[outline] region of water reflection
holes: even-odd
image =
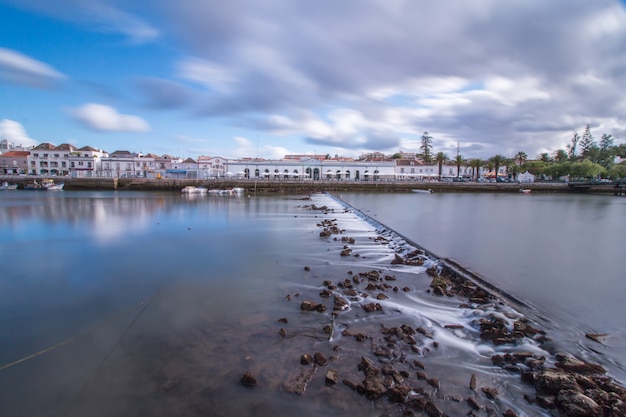
[[[21,197],[1,202],[7,207],[53,205],[37,213],[55,213],[54,218],[35,215],[30,209],[10,221],[2,220],[0,231],[12,249],[0,252],[0,265],[7,266],[0,279],[0,327],[12,337],[0,347],[0,363],[7,363],[71,338],[73,342],[0,373],[0,403],[0,414],[16,416],[39,415],[80,416],[98,409],[99,415],[223,415],[380,416],[391,404],[387,401],[370,402],[343,385],[327,387],[323,368],[312,377],[306,395],[296,396],[284,391],[300,370],[300,354],[322,352],[345,377],[359,378],[356,362],[375,344],[384,342],[380,335],[381,324],[390,327],[407,323],[427,329],[434,336],[419,338],[416,351],[407,346],[398,356],[413,376],[412,360],[428,360],[428,371],[446,380],[445,395],[464,395],[471,373],[478,373],[483,383],[497,386],[503,394],[494,407],[512,408],[527,414],[542,415],[542,411],[522,399],[528,389],[514,376],[492,365],[490,355],[509,348],[483,344],[472,321],[489,311],[459,309],[457,299],[431,296],[425,266],[391,266],[395,251],[409,245],[387,230],[388,244],[377,241],[376,226],[362,220],[328,197],[314,196],[314,203],[336,207],[327,217],[336,219],[355,241],[353,248],[360,256],[339,256],[344,241],[320,237],[318,224],[325,215],[301,207],[309,203],[290,196],[188,199],[173,193],[64,193],[54,197]],[[303,313],[299,306],[303,299],[319,299],[324,280],[336,282],[373,269],[394,275],[398,287],[406,289],[379,300],[384,312],[365,314],[358,303],[335,321],[338,330],[330,339],[324,327],[331,323],[332,299],[326,312]],[[237,382],[247,368],[255,372],[263,382],[258,390],[247,390]],[[448,401],[448,415],[465,414],[466,404]],[[369,335],[365,343],[342,333],[344,329]],[[114,224],[123,231],[102,237],[106,224]],[[422,381],[420,386],[439,402],[435,388]],[[516,348],[530,350],[540,348],[526,342]],[[512,308],[505,317],[519,317]]]
[[[622,318],[624,314],[622,294],[626,293],[626,283],[620,261],[626,242],[626,199],[620,197],[571,194],[503,194],[449,193],[431,194],[424,198],[403,194],[343,193],[344,199],[442,257],[451,257],[481,274],[499,287],[534,306],[556,338],[577,349],[581,356],[607,365],[615,377],[626,381],[626,329]],[[610,348],[589,342],[584,333],[608,333],[613,335]]]

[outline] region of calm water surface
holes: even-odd
[[[484,276],[487,280],[513,295],[529,303],[547,320],[545,324],[558,339],[576,347],[579,354],[607,365],[614,377],[626,382],[626,271],[624,261],[626,257],[626,197],[556,194],[488,194],[468,193],[398,194],[342,193],[342,199],[439,256],[452,258]],[[611,335],[604,346],[584,338],[586,333],[605,333]]]
[[[490,356],[509,348],[483,345],[473,324],[482,312],[460,309],[456,300],[434,297],[426,292],[430,281],[423,267],[390,266],[396,251],[410,249],[402,238],[383,230],[391,245],[376,242],[380,226],[350,211],[329,196],[314,195],[311,203],[296,196],[214,197],[186,198],[175,193],[75,192],[44,193],[17,191],[0,194],[0,368],[0,416],[46,416],[122,415],[179,416],[340,416],[344,415],[379,416],[390,404],[385,400],[370,402],[342,385],[324,386],[324,369],[312,376],[305,396],[285,392],[300,371],[300,354],[319,352],[334,359],[332,364],[343,376],[359,380],[356,362],[375,343],[380,324],[428,327],[435,339],[419,340],[420,355],[408,350],[402,354],[428,362],[428,371],[447,383],[440,394],[465,397],[470,374],[477,374],[481,383],[497,386],[503,395],[494,407],[511,408],[522,414],[545,415],[521,398],[530,389],[520,384],[518,376],[493,367]],[[618,261],[623,257],[625,200],[580,196],[343,194],[345,200],[438,255],[456,258],[513,294],[532,303],[534,312],[568,345],[575,346],[581,354],[600,358],[617,377],[623,370],[623,283],[620,279]],[[355,307],[341,315],[331,339],[322,329],[330,323],[330,313],[302,313],[299,307],[301,299],[319,300],[324,280],[340,281],[354,273],[375,270],[396,276],[398,286],[408,288],[383,301],[384,313],[364,315],[355,298]],[[319,236],[321,218],[335,219],[355,243],[350,247],[361,256],[339,257],[344,242]],[[586,331],[613,334],[605,346],[590,346],[583,336]],[[259,387],[251,391],[238,383],[245,370],[252,370],[260,379]],[[468,412],[466,403],[443,402],[439,405],[451,416]],[[372,336],[365,345],[342,335],[342,328]],[[310,203],[334,208],[329,215],[302,207]],[[518,348],[542,353],[531,342]],[[422,381],[424,390],[437,398],[434,389]],[[451,323],[462,326],[453,332],[444,326]],[[286,328],[286,337],[278,335],[281,327]]]

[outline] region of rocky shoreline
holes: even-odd
[[[330,321],[319,328],[308,349],[302,348],[298,363],[286,364],[291,368],[279,388],[285,392],[305,396],[313,384],[340,403],[366,401],[383,416],[396,416],[493,415],[516,416],[534,412],[558,416],[626,416],[626,390],[610,377],[600,365],[586,362],[566,353],[556,351],[548,334],[522,315],[508,307],[506,301],[495,292],[458,272],[454,265],[434,259],[419,247],[407,252],[398,248],[391,265],[425,266],[425,278],[410,285],[398,281],[394,275],[379,269],[357,272],[350,270],[341,278],[319,280],[316,293],[287,294],[284,299],[301,312],[300,320],[314,323],[316,315],[330,315]],[[453,335],[471,332],[483,343],[506,349],[491,355],[491,366],[501,370],[504,379],[517,377],[523,387],[519,390],[509,390],[496,379],[485,381],[476,373],[468,371],[466,375],[450,371],[433,359],[440,348],[440,340],[430,327],[417,325],[408,316],[387,312],[384,301],[416,291],[464,310],[472,317],[469,330],[461,323],[447,323],[442,328]],[[318,213],[319,238],[338,243],[338,258],[361,257],[354,247],[358,242],[347,234],[335,217],[333,209],[306,204],[301,209]],[[276,321],[277,337],[286,340],[295,335],[302,325],[280,316]],[[240,381],[244,386],[254,389],[273,377],[246,368]],[[390,246],[389,239],[379,233],[374,242]],[[316,274],[314,269],[304,265],[305,274]],[[327,343],[318,343],[324,337]]]

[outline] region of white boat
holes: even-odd
[[[432,193],[432,190],[430,189],[412,189],[411,191],[415,193],[419,193],[428,194]]]
[[[238,195],[244,193],[245,189],[240,187],[234,187],[236,188],[228,189],[213,189],[209,190],[209,194],[218,195]]]
[[[531,189],[519,189],[520,194],[521,193],[525,193],[526,194],[531,193]]]
[[[4,181],[0,186],[0,190],[13,190],[17,189],[18,185],[16,184],[11,184],[6,181]]]
[[[25,190],[49,191],[56,191],[63,190],[64,183],[55,183],[54,180],[46,178],[40,181],[42,182],[38,182],[35,179],[32,184],[25,184],[24,187]]]
[[[209,191],[206,187],[198,186],[185,186],[181,191],[181,193],[186,194],[205,194]]]

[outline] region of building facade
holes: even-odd
[[[70,156],[76,149],[73,145],[67,144],[63,144],[56,146],[50,143],[43,143],[30,150],[30,154],[28,159],[29,173],[34,175],[51,176],[67,176],[70,172]]]
[[[96,149],[89,146],[85,146],[70,153],[69,161],[70,167],[70,175],[77,178],[98,177],[102,171],[102,158],[107,157],[107,153],[101,150]]]
[[[250,179],[295,180],[303,179],[316,181],[323,180],[329,181],[334,180],[351,180],[362,181],[387,180],[395,178],[395,162],[391,160],[383,161],[357,161],[350,159],[322,159],[303,157],[299,159],[266,160],[262,159],[249,159],[227,160],[228,172],[224,175]]]
[[[293,181],[297,180],[322,181],[452,181],[456,178],[471,179],[475,177],[471,167],[465,165],[445,164],[440,169],[437,164],[429,164],[409,153],[400,153],[391,158],[377,152],[361,155],[358,159],[334,157],[327,155],[286,155],[283,159],[271,160],[256,158],[227,159],[222,157],[200,156],[197,160],[150,153],[146,155],[125,150],[118,150],[110,154],[88,146],[78,149],[69,144],[56,145],[43,143],[27,151],[7,151],[0,155],[0,174],[26,174],[46,176],[56,176],[124,178],[223,179],[243,179]],[[496,175],[485,168],[479,168],[478,178]],[[506,166],[500,166],[498,177],[506,175]]]
[[[27,174],[29,171],[28,159],[31,151],[20,151],[12,150],[10,151],[6,151],[0,155],[0,174],[5,175],[20,175]]]

